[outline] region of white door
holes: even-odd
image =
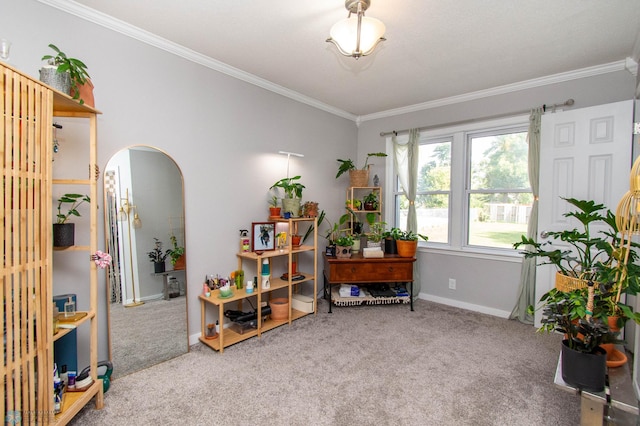
[[[633,109],[633,100],[568,111],[543,114],[541,125],[540,178],[538,241],[543,242],[542,236],[545,231],[560,231],[569,227],[579,227],[579,223],[563,216],[567,212],[573,210],[571,205],[561,198],[574,198],[582,200],[592,200],[605,205],[614,212],[618,203],[629,187],[629,174],[631,167]],[[536,301],[555,285],[555,267],[551,265],[537,266],[536,285]],[[536,310],[535,321],[536,326],[540,326],[541,312]]]

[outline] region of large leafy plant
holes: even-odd
[[[343,174],[351,170],[356,170],[357,168],[355,163],[350,159],[336,159],[340,163],[336,178],[337,178]],[[369,165],[369,161],[370,157],[387,157],[387,154],[382,152],[375,153],[368,153],[365,160],[364,166],[359,170],[365,170]]]
[[[63,224],[72,216],[80,217],[81,216],[78,210],[77,210],[79,206],[85,202],[90,202],[90,197],[86,195],[72,193],[68,193],[61,196],[58,200],[57,215],[57,224]],[[62,211],[63,205],[69,205],[66,211],[66,213]]]
[[[69,57],[57,47],[52,44],[47,45],[57,54],[53,55],[44,55],[41,60],[46,60],[49,65],[56,66],[56,73],[69,73],[71,81],[71,85],[74,99],[79,99],[79,87],[85,84],[90,77],[87,71],[87,66],[79,59]],[[83,104],[84,102],[81,98],[79,103]]]

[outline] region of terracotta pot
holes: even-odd
[[[415,257],[416,254],[418,241],[397,240],[396,243],[398,255],[401,257]]]
[[[271,309],[271,313],[270,315],[272,320],[287,320],[289,317],[289,303],[287,298],[273,298],[269,303]]]
[[[270,217],[271,218],[280,218],[281,214],[281,208],[279,207],[269,207]]]
[[[184,254],[178,258],[173,266],[173,269],[176,270],[184,270],[186,266],[186,255]]]
[[[95,104],[93,91],[94,87],[91,80],[87,80],[85,84],[78,87],[79,91],[79,98],[87,105],[93,108]],[[72,87],[70,96],[75,97],[75,91]]]
[[[300,247],[301,243],[301,235],[292,235],[291,238],[292,246],[293,248],[297,248]]]

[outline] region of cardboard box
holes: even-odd
[[[299,294],[294,294],[292,297],[292,308],[305,313],[314,313],[313,298]]]

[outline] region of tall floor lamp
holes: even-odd
[[[135,285],[133,267],[132,244],[131,230],[133,221],[133,228],[137,229],[141,228],[142,224],[141,220],[138,215],[136,206],[131,204],[129,200],[129,192],[127,188],[126,192],[126,196],[123,200],[121,197],[121,204],[118,213],[118,220],[122,222],[126,220],[128,228],[128,236],[127,234],[129,250],[129,268],[131,277],[132,289],[132,302],[124,305],[126,307],[136,307],[144,304],[144,301],[136,301]],[[133,209],[134,213],[134,217],[132,219],[130,214]]]

